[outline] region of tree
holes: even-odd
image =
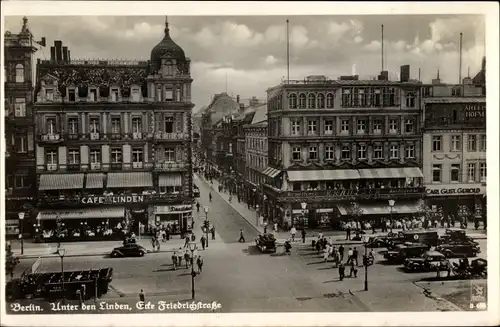
[[[9,243],[6,247],[5,263],[6,265],[5,267],[6,273],[10,275],[11,279],[13,278],[13,274],[16,266],[18,265],[20,261],[18,257],[15,256],[11,249],[11,245]]]

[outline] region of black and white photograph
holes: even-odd
[[[422,4],[422,9],[410,3],[345,3],[346,9],[332,3],[267,3],[189,2],[90,2],[94,7],[80,10],[84,2],[2,2],[2,102],[4,106],[1,177],[2,319],[12,325],[129,325],[133,322],[154,325],[383,325],[398,324],[495,325],[499,323],[498,304],[498,3]],[[168,314],[159,318],[140,318],[159,313]],[[344,322],[347,313],[357,313]]]

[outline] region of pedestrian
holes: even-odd
[[[291,241],[294,242],[296,231],[296,229],[293,225],[290,231],[291,237]]]
[[[174,270],[176,270],[177,264],[177,258],[178,256],[177,251],[175,251],[172,256],[173,271]]]
[[[338,267],[339,273],[339,280],[342,281],[343,281],[345,274],[345,268],[343,264],[341,262]]]
[[[184,248],[188,247],[188,245],[190,241],[189,237],[187,236],[186,235],[185,240]]]
[[[153,253],[156,249],[156,240],[154,236],[153,236],[151,240],[153,251]]]
[[[232,201],[232,195],[231,196],[230,194],[228,199],[230,204]]]
[[[304,229],[303,227],[301,231],[302,243],[305,243],[306,235],[305,227]]]
[[[157,252],[161,251],[160,250],[160,243],[158,239],[156,239],[156,242]]]
[[[351,238],[351,230],[350,226],[347,226],[346,231],[346,240],[350,240]]]
[[[202,249],[205,250],[206,243],[206,239],[204,235],[202,235],[200,239],[200,242],[202,246]]]
[[[344,257],[344,248],[342,244],[341,244],[338,250],[340,259],[340,262],[342,262]]]
[[[264,227],[264,234],[267,234],[267,224],[265,224]]]
[[[348,253],[347,265],[348,264],[350,264],[352,260],[353,256],[353,252],[352,248],[349,248]]]
[[[144,293],[143,289],[141,289],[139,294],[139,298],[140,302],[144,303],[145,301],[145,291]]]
[[[323,254],[323,258],[326,263],[328,260],[328,258],[330,254],[330,247],[328,244],[323,251],[324,251]]]
[[[215,227],[212,225],[210,229],[211,232],[212,240],[215,240]]]
[[[203,272],[202,271],[203,263],[203,259],[200,254],[197,259],[198,274],[199,273]]]
[[[273,226],[273,230],[276,234],[278,231],[278,225],[276,221]]]
[[[209,196],[209,202],[212,202],[212,194],[210,191]]]
[[[177,257],[178,255],[177,260],[178,266],[181,267],[182,265],[183,254],[181,253],[183,252],[182,248],[179,248],[178,252],[177,253]]]
[[[357,267],[358,263],[358,253],[359,255],[357,248],[354,248],[353,251],[352,258],[352,262],[354,262],[354,260]]]
[[[350,273],[349,277],[352,278],[354,274],[354,278],[357,278],[357,274],[358,270],[355,265],[353,261],[351,264]]]
[[[199,212],[200,205],[198,201],[197,202],[196,204],[197,212]]]
[[[187,270],[191,261],[190,254],[188,249],[187,248],[184,254],[185,264]]]
[[[316,250],[318,254],[319,254],[322,247],[321,241],[322,240],[318,238],[315,244]]]
[[[238,243],[239,242],[245,243],[245,237],[244,239],[243,229],[240,229],[240,235]]]

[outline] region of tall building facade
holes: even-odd
[[[330,80],[322,76],[312,76],[302,81],[287,81],[268,90],[268,160],[270,168],[266,172],[269,178],[264,188],[271,209],[267,214],[273,219],[288,225],[306,225],[310,227],[333,225],[340,220],[352,218],[354,205],[358,204],[365,218],[378,219],[392,215],[410,215],[419,211],[423,195],[421,164],[420,104],[419,100],[421,83],[416,81],[360,80],[355,77]]]
[[[96,230],[111,230],[125,221],[137,233],[141,225],[151,229],[167,223],[176,225],[179,231],[187,230],[191,215],[193,194],[192,189],[191,111],[194,106],[191,100],[191,88],[190,59],[186,57],[184,51],[170,38],[168,22],[166,22],[164,39],[152,49],[150,61],[92,60],[72,60],[66,47],[58,40],[51,49],[51,59],[38,62],[38,77],[34,110],[36,125],[36,167],[40,211],[37,217],[40,229],[47,230],[55,228],[58,221],[63,220],[71,233],[79,234],[78,225],[89,226],[88,230],[96,236]]]
[[[37,51],[36,44],[44,45],[44,39],[40,42],[35,42],[28,26],[28,19],[24,16],[21,30],[17,35],[7,31],[4,36],[4,70],[5,82],[4,86],[5,94],[5,138],[6,142],[5,161],[6,205],[5,209],[6,221],[6,233],[8,237],[16,237],[21,231],[21,224],[28,226],[26,222],[31,220],[35,203],[36,187],[35,158],[33,104],[33,54]],[[25,216],[21,222],[18,215],[21,211]],[[30,230],[26,227],[22,232]]]

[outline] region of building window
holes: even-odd
[[[476,164],[474,163],[469,163],[468,166],[468,182],[475,182],[476,180]]]
[[[450,178],[451,182],[460,182],[460,164],[452,164],[451,167],[451,174]]]
[[[343,145],[341,149],[341,158],[344,160],[350,160],[351,154],[350,147],[346,145]]]
[[[156,99],[159,103],[161,101],[161,97],[162,89],[161,85],[157,85],[156,92]]]
[[[414,123],[412,119],[405,119],[405,133],[413,133],[414,131]]]
[[[121,119],[118,117],[113,117],[111,120],[111,129],[112,134],[119,135],[121,134]]]
[[[90,118],[89,131],[91,134],[94,133],[99,133],[99,119],[94,117],[92,118]]]
[[[111,101],[113,102],[117,102],[119,98],[119,90],[116,88],[112,88],[110,94],[111,92]]]
[[[317,131],[317,121],[315,120],[309,120],[308,123],[308,135],[316,135]]]
[[[457,110],[454,109],[452,112],[452,123],[454,124],[458,123],[458,114]]]
[[[366,120],[362,119],[358,119],[357,122],[357,133],[360,134],[364,134],[366,130]]]
[[[486,134],[482,134],[481,136],[480,134],[480,151],[485,152],[486,150],[487,143]]]
[[[461,88],[459,87],[454,87],[456,88],[452,88],[452,96],[460,97],[461,95]]]
[[[15,177],[15,181],[14,185],[16,189],[29,187],[28,176],[22,175],[16,175]]]
[[[290,109],[294,109],[297,108],[297,98],[296,94],[292,94],[294,93],[290,94],[289,99],[289,107]]]
[[[397,145],[391,145],[390,148],[390,157],[391,159],[395,159],[399,158],[399,146]]]
[[[342,91],[342,106],[345,107],[352,107],[352,92],[351,88],[343,88]]]
[[[363,160],[367,158],[366,156],[367,148],[365,145],[359,145],[358,148],[358,160]]]
[[[374,98],[374,106],[379,107],[377,106],[382,106],[383,102],[381,98],[381,89],[379,88],[375,88],[373,96]]]
[[[311,93],[308,96],[308,108],[316,108],[316,98],[315,94]]]
[[[165,117],[164,120],[164,132],[167,133],[173,133],[174,131],[174,121],[173,117]]]
[[[91,88],[89,93],[90,97],[89,98],[90,102],[94,102],[97,101],[97,89],[93,88]]]
[[[16,83],[24,83],[25,79],[24,78],[24,67],[22,64],[18,64],[15,66],[16,76]]]
[[[333,133],[333,120],[325,120],[325,122],[324,131],[325,135],[332,135]]]
[[[374,158],[377,159],[383,159],[383,147],[380,145],[375,145],[373,149],[374,149]]]
[[[436,152],[438,151],[442,151],[442,136],[433,136],[432,139],[432,151]]]
[[[298,105],[299,109],[305,109],[306,107],[306,95],[302,93],[300,94],[299,95],[299,101]]]
[[[46,100],[51,101],[53,101],[54,95],[54,93],[52,89],[47,89],[46,88],[45,93]]]
[[[347,119],[342,119],[341,124],[341,131],[344,133],[348,133],[349,131],[349,120]]]
[[[325,98],[324,94],[320,93],[319,95],[318,93],[318,99],[317,97],[318,103],[318,108],[322,108],[321,109],[325,107]]]
[[[122,163],[122,149],[120,148],[115,148],[111,149],[111,163],[114,164],[118,164]]]
[[[389,132],[394,134],[395,133],[399,132],[398,131],[397,123],[397,119],[390,119],[389,122]]]
[[[171,148],[165,148],[164,153],[165,162],[175,162],[175,150]]]
[[[334,160],[334,146],[326,146],[325,149],[325,159],[328,160]]]
[[[54,118],[48,118],[46,121],[46,130],[47,134],[55,134],[56,132],[56,119]]]
[[[413,159],[415,158],[415,146],[413,145],[407,145],[405,150],[406,158]]]
[[[142,121],[141,117],[133,117],[132,120],[132,132],[135,133],[142,133]]]
[[[48,166],[57,166],[58,162],[57,154],[57,150],[53,149],[48,149],[46,152],[46,162]]]
[[[78,134],[78,118],[74,117],[70,117],[69,119],[68,117],[68,134],[69,134],[73,135]]]
[[[312,160],[317,160],[318,158],[317,147],[315,146],[310,146],[309,149],[309,159]]]
[[[133,168],[143,168],[143,149],[141,148],[133,148],[132,151],[132,160]]]
[[[229,143],[228,146],[229,146],[228,151],[230,153],[232,153],[232,143]]]
[[[101,161],[101,154],[99,149],[92,149],[90,152],[90,163],[93,164],[99,164]]]
[[[332,93],[328,93],[327,96],[326,101],[326,105],[328,109],[330,109],[334,107],[334,95]]]
[[[81,163],[80,162],[80,153],[79,149],[69,149],[68,152],[68,164],[73,164],[73,165]]]
[[[451,138],[451,151],[460,151],[461,149],[461,136],[459,135],[452,135]]]
[[[300,121],[292,121],[291,124],[291,135],[297,136],[300,135]]]
[[[18,153],[26,153],[27,151],[27,139],[26,135],[19,135],[15,137],[16,151]]]
[[[76,100],[76,91],[73,87],[72,89],[68,89],[68,101],[71,102],[75,102]]]
[[[25,117],[26,115],[26,102],[25,98],[16,98],[15,101],[15,113],[14,111],[15,117]]]
[[[376,134],[381,134],[382,132],[382,121],[379,119],[375,119],[377,120],[373,120],[373,133]]]
[[[432,181],[435,182],[441,182],[441,164],[433,164],[432,169],[432,175],[433,173]]]
[[[299,147],[292,147],[292,160],[301,160],[301,148]]]
[[[406,96],[406,107],[410,108],[414,108],[415,106],[415,94],[410,92]]]
[[[486,163],[480,163],[480,176],[481,180],[480,181],[484,183],[487,179]]]
[[[171,102],[169,101],[173,101],[173,93],[172,89],[168,88],[166,88],[164,92],[164,101]]]
[[[477,135],[468,135],[468,150],[469,152],[473,152],[477,151],[476,136]]]

